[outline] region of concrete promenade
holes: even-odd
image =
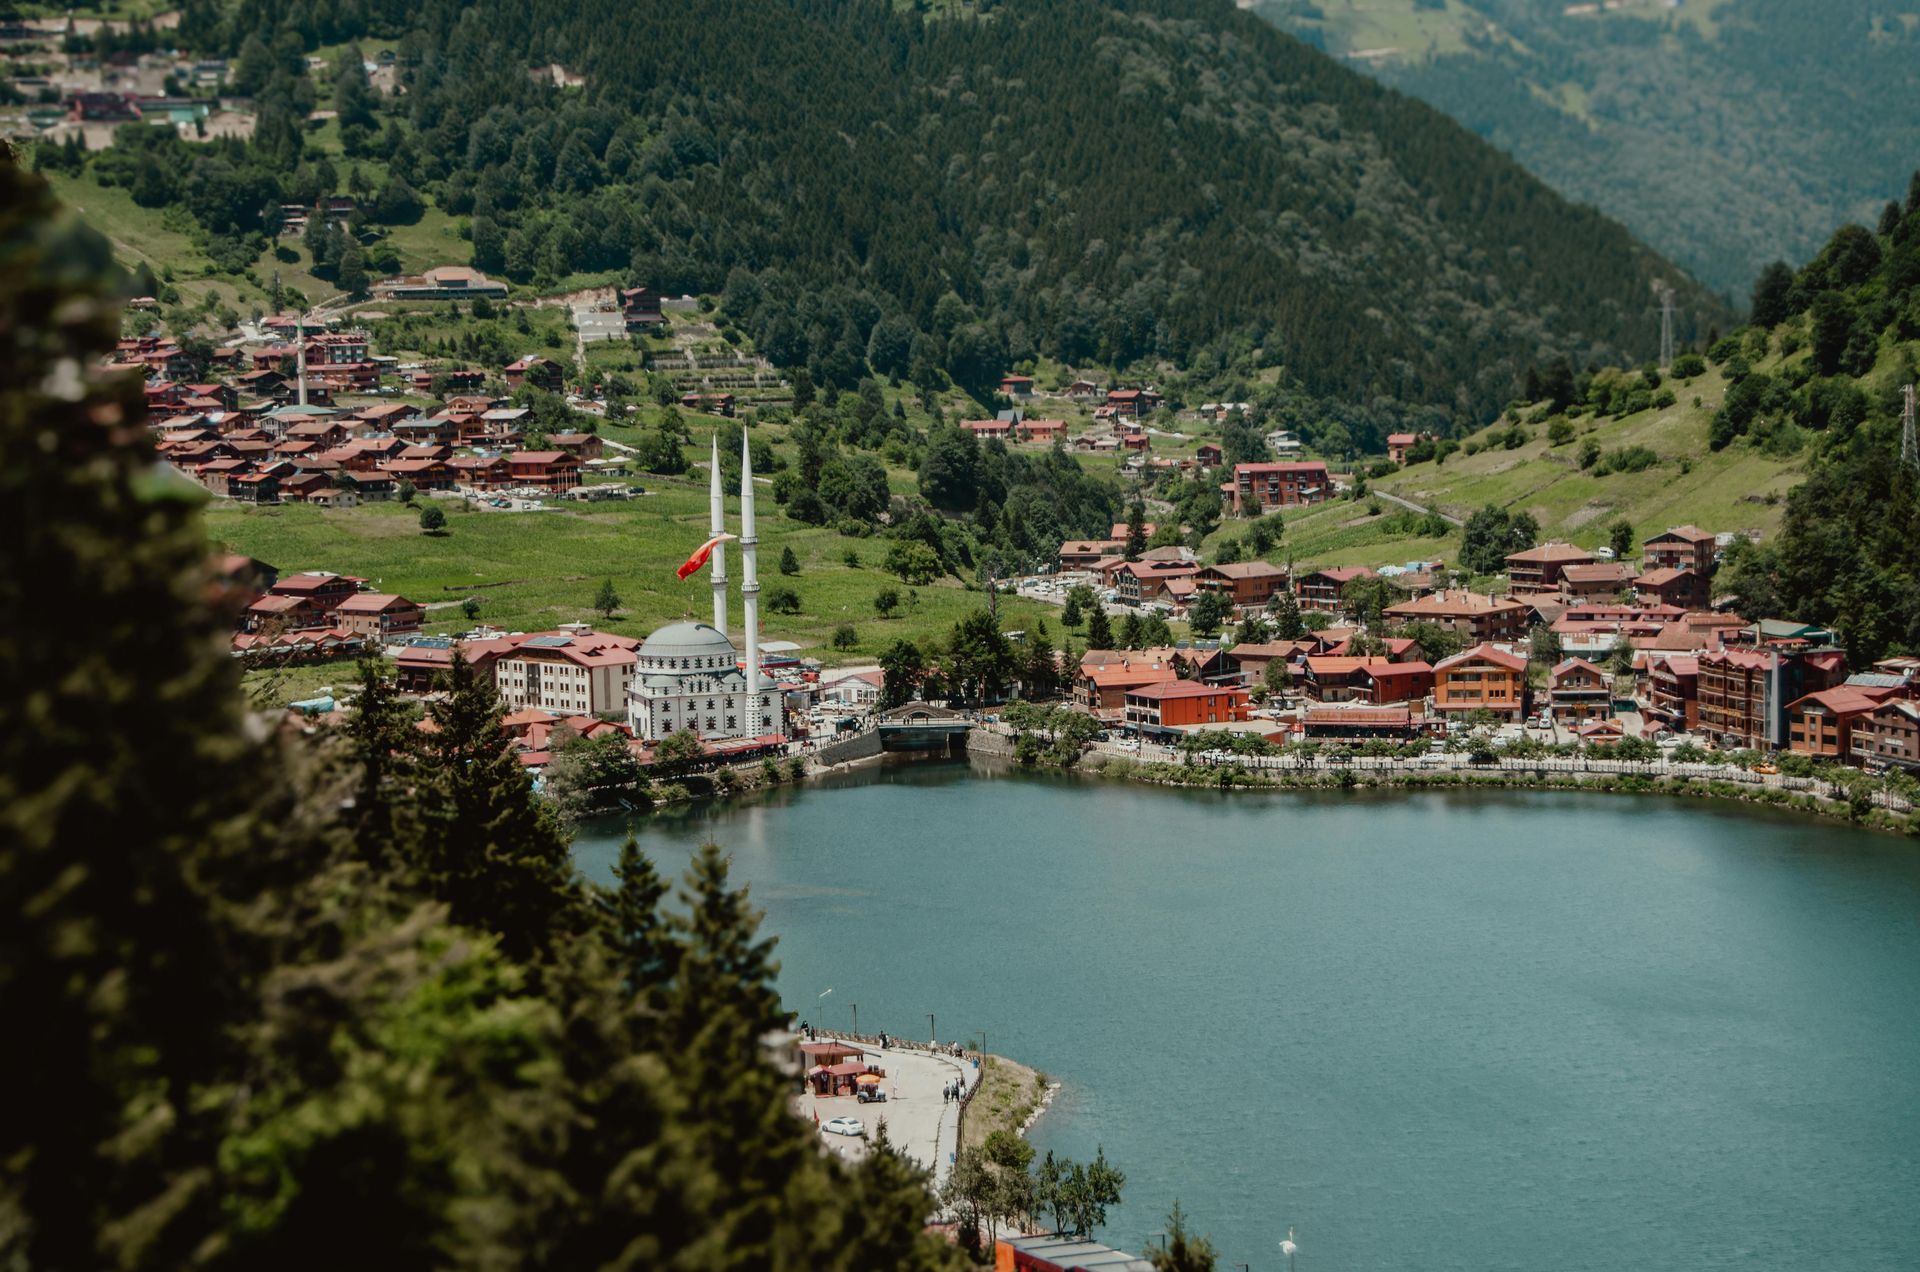
[[[867,1139],[822,1133],[826,1146],[855,1162],[864,1156],[877,1124],[884,1120],[892,1144],[906,1156],[931,1169],[935,1190],[944,1185],[958,1141],[960,1102],[942,1100],[942,1088],[959,1080],[970,1092],[981,1077],[971,1060],[896,1046],[883,1051],[877,1044],[849,1042],[862,1048],[865,1061],[886,1071],[881,1086],[889,1098],[883,1103],[860,1104],[853,1096],[819,1097],[809,1092],[798,1097],[798,1113],[810,1123],[816,1115],[821,1125],[838,1116],[858,1117],[867,1126]]]

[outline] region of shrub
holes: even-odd
[[[852,624],[841,624],[835,630],[832,636],[832,645],[837,650],[848,650],[858,647],[858,633]]]

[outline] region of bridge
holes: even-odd
[[[916,701],[879,713],[874,720],[883,751],[940,751],[947,754],[964,749],[966,735],[974,724],[970,716],[947,708]]]

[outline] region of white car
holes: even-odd
[[[854,1117],[841,1116],[833,1118],[822,1125],[822,1132],[857,1137],[864,1137],[866,1129],[862,1120]]]

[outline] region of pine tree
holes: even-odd
[[[677,944],[659,907],[669,887],[639,846],[637,836],[629,830],[615,868],[618,888],[600,895],[610,928],[609,942],[630,993],[638,995],[658,994],[671,981],[677,961]]]
[[[1113,631],[1110,618],[1106,612],[1103,604],[1096,600],[1087,610],[1087,648],[1092,649],[1109,650],[1115,648]]]
[[[262,896],[311,869],[312,824],[293,816],[285,778],[300,761],[246,733],[235,670],[224,652],[231,614],[212,600],[197,504],[154,480],[137,382],[91,380],[85,371],[112,349],[121,321],[109,245],[92,230],[63,220],[40,178],[0,161],[0,323],[9,351],[0,361],[0,613],[60,613],[58,629],[18,621],[0,628],[0,1017],[31,1031],[31,1044],[0,1048],[0,1076],[10,1104],[0,1130],[8,1231],[0,1242],[24,1267],[182,1266],[218,1212],[209,1169],[225,1111],[196,1098],[208,1082],[239,1071],[244,1016],[259,994],[259,951],[283,929]],[[101,729],[100,711],[164,703],[125,728]]]
[[[1136,499],[1130,507],[1125,546],[1125,559],[1130,562],[1139,560],[1146,549],[1147,537],[1144,526],[1145,508],[1143,501]]]
[[[428,709],[429,729],[421,746],[422,778],[417,790],[421,828],[418,865],[431,891],[450,906],[453,921],[498,934],[508,955],[521,960],[548,949],[576,894],[567,842],[546,808],[532,797],[531,782],[502,723],[502,710],[491,683],[456,654],[449,673],[446,696]]]
[[[370,655],[360,663],[361,689],[343,731],[354,776],[350,841],[363,858],[392,868],[402,863],[401,840],[409,831],[409,806],[405,795],[413,776],[412,747],[418,732],[412,728],[410,709],[400,700],[383,661]]]

